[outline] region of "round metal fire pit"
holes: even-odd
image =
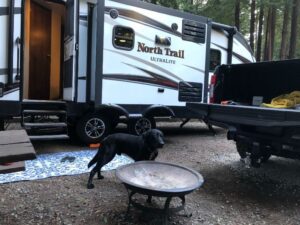
[[[200,187],[204,181],[202,176],[197,172],[191,169],[185,167],[172,164],[152,161],[142,161],[120,167],[116,171],[116,175],[123,183],[127,189],[129,194],[129,202],[127,212],[128,213],[130,209],[130,204],[142,210],[149,211],[162,214],[164,217],[164,224],[168,224],[167,218],[170,213],[185,210],[185,195]],[[150,203],[153,196],[160,197],[165,197],[167,198],[163,209],[159,209],[146,206],[139,203],[132,198],[137,193],[149,196],[147,202]],[[177,197],[181,199],[182,205],[175,208],[170,208],[170,203],[173,197]]]

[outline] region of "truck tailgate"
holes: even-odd
[[[207,111],[207,116],[208,120],[228,124],[234,124],[255,126],[266,127],[295,127],[300,126],[300,111],[291,109],[277,109],[248,106],[225,105],[209,104],[190,103],[186,105],[188,108],[196,113],[198,110],[203,116],[203,110],[206,109]]]

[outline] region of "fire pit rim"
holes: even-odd
[[[116,176],[120,179],[123,184],[133,190],[139,191],[141,193],[148,194],[152,194],[162,196],[169,196],[184,195],[189,193],[195,190],[201,186],[204,182],[203,176],[199,173],[193,169],[183,166],[170,163],[163,162],[149,161],[138,161],[140,162],[135,162],[130,164],[124,165],[116,169]],[[162,189],[148,188],[145,186],[136,184],[124,179],[124,177],[120,175],[120,171],[123,169],[127,167],[131,167],[134,165],[138,165],[140,164],[157,164],[170,166],[178,168],[189,171],[191,173],[196,177],[197,177],[197,184],[189,187],[184,188]]]

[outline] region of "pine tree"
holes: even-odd
[[[298,16],[300,8],[300,0],[293,0],[293,6],[291,22],[291,31],[290,42],[289,55],[289,59],[291,59],[295,58],[296,54],[297,39],[298,21]]]

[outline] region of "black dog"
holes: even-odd
[[[152,129],[144,133],[140,136],[133,135],[120,133],[113,134],[104,139],[97,153],[88,165],[89,168],[96,163],[96,166],[91,170],[87,186],[88,190],[94,188],[94,185],[92,184],[92,180],[95,174],[98,172],[98,179],[103,179],[103,176],[101,174],[101,168],[106,164],[110,162],[115,156],[117,154],[119,155],[123,153],[127,155],[136,161],[147,160],[153,160],[157,157],[158,153],[158,148],[162,148],[164,144],[163,136],[162,132],[156,129]]]

